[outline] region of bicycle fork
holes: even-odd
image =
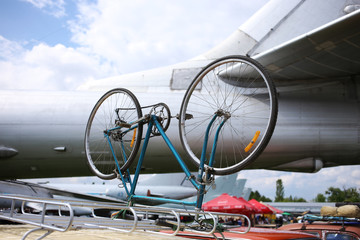
[[[211,120],[206,130],[204,140],[200,162],[199,170],[198,174],[197,181],[200,182],[200,188],[198,192],[196,209],[201,209],[203,201],[204,195],[206,192],[205,187],[211,180],[211,169],[214,163],[214,161],[217,145],[218,137],[222,128],[226,121],[230,118],[230,114],[221,110],[218,110],[214,115]],[[222,117],[223,115],[224,117],[222,121],[219,125],[216,131],[212,148],[208,165],[208,168],[205,169],[206,156],[209,134],[212,126],[215,121],[218,117]]]

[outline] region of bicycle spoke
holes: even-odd
[[[128,168],[135,157],[141,140],[142,130],[142,126],[138,126],[137,134],[134,129],[130,130],[119,127],[118,122],[124,122],[129,123],[141,118],[142,115],[140,106],[135,96],[129,91],[125,89],[115,89],[108,92],[101,97],[90,115],[86,129],[85,140],[85,150],[89,166],[94,173],[101,178],[106,179],[110,179],[116,177],[116,171],[120,171],[116,167],[116,160],[123,171]]]
[[[189,156],[196,164],[200,164],[200,160],[201,151],[196,141],[204,140],[204,133],[214,113],[217,113],[219,120],[215,121],[209,133],[209,145],[214,139],[214,135],[217,128],[225,115],[229,118],[222,127],[219,135],[215,157],[214,166],[214,172],[217,174],[229,174],[241,169],[255,159],[263,151],[269,140],[274,129],[276,120],[277,106],[275,89],[265,70],[256,62],[246,57],[232,56],[217,60],[210,64],[199,73],[192,83],[184,98],[180,113],[180,122],[180,135],[182,143]],[[259,135],[254,143],[250,143],[258,131]],[[184,114],[192,114],[192,119],[185,119]],[[207,151],[206,155],[208,158],[209,154]]]

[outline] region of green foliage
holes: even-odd
[[[315,197],[314,202],[326,202],[326,196],[325,198],[324,194],[319,193],[318,195],[317,193],[316,199]]]
[[[284,198],[282,202],[308,202],[303,198],[299,198],[295,196],[296,197],[292,197],[292,195],[289,196],[291,197]]]
[[[360,188],[358,189],[354,187],[352,188],[343,188],[343,191],[339,188],[334,187],[330,187],[324,192],[326,194],[318,193],[315,199],[312,200],[315,202],[360,202]],[[294,197],[290,195],[289,197],[284,197],[284,187],[281,179],[276,180],[276,189],[275,202],[308,202],[304,198],[300,197]],[[258,201],[268,202],[272,202],[272,200],[262,195],[257,191],[253,192],[253,190],[250,195],[250,199],[255,199]]]
[[[330,186],[327,191],[325,191],[326,196],[327,194],[327,201],[330,202],[360,202],[360,192],[355,188],[350,188],[346,189],[345,186],[342,191],[340,188],[331,187]]]
[[[250,194],[249,200],[250,199],[255,199],[260,202],[260,201],[265,202],[272,202],[272,200],[271,199],[266,197],[263,195],[262,195],[257,191],[253,192],[253,190]]]
[[[278,179],[276,182],[276,189],[275,202],[282,202],[284,199],[284,187],[281,179]]]
[[[256,189],[255,193],[254,191],[251,191],[249,199],[256,199],[258,202],[261,196],[261,195]]]

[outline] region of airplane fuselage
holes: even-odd
[[[1,147],[0,160],[1,164],[0,175],[2,179],[48,177],[83,176],[92,175],[86,163],[84,152],[84,136],[87,120],[94,104],[104,92],[23,92],[3,91],[0,95],[0,143]],[[360,158],[359,130],[360,117],[357,86],[354,82],[347,81],[323,84],[309,85],[301,90],[279,91],[279,113],[277,125],[271,141],[264,153],[248,168],[272,169],[311,172],[316,171],[323,167],[355,164]],[[145,159],[144,166],[144,172],[177,172],[181,170],[175,159],[167,148],[161,137],[151,139]],[[135,93],[142,106],[163,102],[169,105],[172,116],[178,115],[184,91],[177,91],[170,90],[159,92],[147,92]],[[185,156],[179,138],[177,118],[173,118],[170,127],[166,132],[181,155]],[[195,170],[193,164],[187,163],[191,170]],[[145,108],[143,114],[147,113]]]
[[[332,1],[322,4],[315,0],[300,0],[288,1],[272,0],[241,26],[225,41],[202,55],[178,64],[161,68],[86,82],[78,88],[85,91],[61,92],[19,91],[0,91],[0,179],[75,176],[92,175],[87,165],[84,150],[84,137],[87,120],[94,105],[103,94],[112,88],[126,88],[132,91],[143,106],[164,102],[169,106],[173,116],[179,113],[181,104],[185,91],[196,74],[210,62],[223,56],[236,54],[249,56],[258,61],[266,68],[274,79],[278,91],[279,109],[276,127],[269,144],[261,156],[246,168],[310,172],[315,172],[324,167],[360,164],[360,131],[359,40],[360,33],[357,27],[360,21],[359,0]],[[150,173],[177,172],[182,171],[161,137],[151,138],[143,166],[143,172]],[[185,156],[179,137],[177,118],[173,118],[170,127],[166,132],[181,156]],[[192,172],[197,170],[184,158]],[[252,99],[261,107],[261,99]],[[194,141],[190,144],[202,146]]]

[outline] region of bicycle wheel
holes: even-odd
[[[242,169],[257,158],[265,148],[271,137],[275,127],[278,107],[275,87],[269,75],[261,65],[252,59],[244,56],[229,56],[217,60],[206,66],[195,78],[189,87],[183,99],[180,111],[179,128],[181,142],[188,156],[199,167],[203,142],[206,130],[215,113],[220,113],[211,127],[209,133],[209,141],[206,153],[206,167],[210,158],[210,154],[216,130],[222,121],[227,118],[219,134],[214,162],[210,169],[214,174],[221,175],[232,174]]]
[[[116,177],[118,171],[115,160],[117,160],[120,168],[123,173],[131,164],[135,158],[141,142],[142,132],[143,127],[141,123],[130,127],[130,123],[134,122],[142,117],[142,113],[139,102],[133,93],[126,89],[119,88],[108,91],[100,98],[94,107],[91,113],[86,127],[85,138],[85,153],[87,158],[87,162],[94,174],[103,179],[112,179]]]

